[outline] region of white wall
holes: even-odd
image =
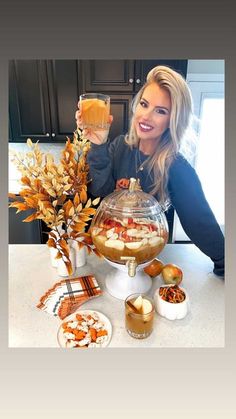
[[[187,73],[191,73],[214,74],[224,74],[225,67],[225,63],[224,60],[188,60],[188,62]]]

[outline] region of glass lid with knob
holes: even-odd
[[[112,262],[120,264],[126,264],[127,258],[134,258],[137,264],[142,264],[152,260],[161,252],[168,240],[168,225],[163,211],[160,205],[153,196],[143,192],[140,187],[138,180],[131,178],[129,184],[129,189],[116,191],[104,198],[96,212],[91,225],[91,234],[94,245],[103,256]]]

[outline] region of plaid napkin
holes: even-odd
[[[102,292],[94,276],[90,275],[81,277],[62,280],[58,282],[51,288],[40,298],[40,302],[38,303],[37,308],[59,317],[62,319],[74,312],[79,306],[91,298],[98,296],[102,294]]]

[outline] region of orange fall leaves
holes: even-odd
[[[23,187],[19,193],[20,197],[10,193],[9,197],[12,201],[8,206],[16,209],[16,213],[29,210],[33,212],[22,221],[29,222],[39,219],[43,220],[51,230],[49,238],[47,242],[48,246],[56,248],[58,251],[56,258],[63,258],[69,274],[73,273],[69,254],[69,240],[75,240],[79,248],[86,246],[89,252],[93,252],[100,256],[92,243],[90,234],[83,231],[97,210],[93,207],[99,203],[99,198],[92,200],[87,198],[87,188],[89,167],[86,161],[86,157],[90,147],[90,143],[79,132],[75,132],[72,143],[68,137],[65,146],[62,152],[62,156],[58,165],[55,164],[53,156],[49,154],[43,155],[37,143],[34,145],[30,139],[26,141],[31,151],[22,156],[14,152],[13,162],[22,174],[21,181]]]

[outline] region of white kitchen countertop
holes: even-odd
[[[106,261],[99,259],[94,255],[87,257],[87,263],[83,268],[78,268],[74,276],[94,274],[100,286],[104,292],[102,296],[91,299],[81,306],[81,309],[88,309],[97,310],[103,313],[111,320],[113,332],[109,347],[117,348],[128,347],[138,348],[177,347],[224,347],[224,281],[220,278],[216,277],[212,272],[213,265],[210,259],[203,254],[193,244],[168,244],[158,257],[165,263],[173,263],[179,265],[185,274],[181,285],[185,288],[189,295],[190,301],[190,311],[184,319],[171,321],[161,317],[156,313],[153,332],[147,339],[139,340],[130,337],[124,328],[124,302],[115,298],[108,294],[105,288],[105,275],[112,269]],[[56,268],[51,267],[48,247],[44,245],[9,245],[9,347],[58,348],[57,331],[62,320],[36,308],[40,298],[48,289],[63,278],[58,276]],[[152,289],[148,294],[152,297],[156,288],[164,284],[159,276],[153,279]]]

